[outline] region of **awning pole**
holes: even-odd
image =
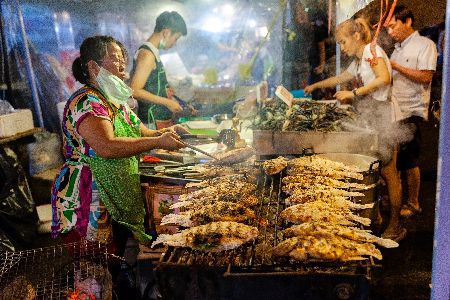
[[[25,29],[22,12],[20,7],[19,0],[16,0],[15,3],[18,18],[19,18],[20,25],[22,38],[24,42],[25,61],[27,74],[29,80],[32,97],[34,104],[35,112],[37,116],[39,127],[44,127],[44,124],[42,114],[37,87],[36,85],[36,81],[33,69],[31,57],[28,44],[28,40]]]
[[[432,280],[431,299],[449,299],[450,293],[450,109],[449,105],[450,97],[450,92],[447,88],[450,84],[450,76],[448,73],[450,70],[450,61],[448,56],[450,49],[450,42],[448,33],[450,29],[450,1],[447,1],[446,12],[446,25],[445,29],[446,35],[445,41],[444,56],[442,87],[442,93],[439,144],[438,171],[437,179],[436,194],[435,223],[432,274]]]

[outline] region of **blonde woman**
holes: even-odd
[[[340,45],[341,51],[354,59],[346,71],[338,75],[305,87],[305,92],[310,93],[318,88],[326,88],[356,80],[356,87],[350,91],[339,91],[333,96],[343,103],[352,103],[355,107],[371,126],[378,131],[380,145],[387,146],[388,151],[383,155],[383,148],[380,147],[379,152],[385,163],[382,169],[382,175],[387,185],[391,206],[391,213],[389,223],[383,236],[398,241],[406,237],[406,230],[400,226],[399,218],[401,203],[401,189],[399,173],[396,168],[397,152],[394,139],[388,136],[389,128],[399,116],[398,106],[391,102],[389,97],[392,68],[389,59],[383,49],[377,45],[371,51],[371,33],[369,25],[365,19],[360,18],[346,20],[338,26],[336,33],[336,40]]]

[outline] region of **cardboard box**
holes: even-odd
[[[0,115],[0,138],[8,137],[30,130],[34,128],[33,118],[31,110],[27,109],[19,109],[21,110],[16,110],[12,113],[4,115]]]

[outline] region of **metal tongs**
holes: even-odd
[[[185,142],[186,141],[179,141],[182,143],[187,147],[193,150],[203,154],[217,161],[219,161],[219,159],[213,155],[197,147]]]

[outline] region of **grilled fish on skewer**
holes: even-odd
[[[297,185],[294,185],[295,189],[291,189],[283,186],[283,190],[289,194],[301,197],[306,196],[304,197],[311,196],[317,195],[325,197],[362,197],[365,195],[360,192],[349,191],[320,185],[310,186],[305,187]]]
[[[195,199],[184,201],[180,201],[175,203],[170,206],[170,209],[183,208],[181,207],[192,209],[201,207],[205,205],[212,204],[218,201],[221,201],[219,196],[215,195],[217,196],[212,197],[208,197]],[[245,195],[240,198],[233,199],[229,198],[222,200],[223,201],[238,203],[246,207],[252,207],[258,204],[259,201],[257,197],[253,195]]]
[[[285,184],[296,183],[300,183],[313,185],[318,184],[324,185],[337,188],[353,188],[362,190],[366,190],[372,187],[372,186],[356,183],[345,182],[327,177],[323,176],[316,176],[309,174],[303,174],[299,175],[293,175],[284,177],[281,181]]]
[[[192,166],[192,171],[198,173],[197,176],[204,177],[214,177],[228,175],[234,175],[239,173],[254,176],[258,175],[258,169],[252,166],[222,166],[202,164]]]
[[[357,222],[367,226],[371,223],[370,219],[357,216],[353,214],[350,210],[340,209],[332,209],[327,203],[319,201],[302,204],[298,204],[287,208],[280,213],[280,217],[293,223],[318,222],[326,222],[343,225],[353,225],[353,222]]]
[[[294,225],[291,227],[284,230],[284,234],[286,237],[303,236],[320,236],[325,238],[329,237],[338,236],[352,240],[363,242],[368,242],[375,243],[383,247],[388,248],[395,248],[399,246],[398,243],[392,240],[378,237],[372,234],[368,230],[364,230],[354,227],[348,227],[336,224],[326,223],[320,222],[312,222],[308,223],[303,223],[298,225]]]
[[[225,221],[244,222],[255,218],[255,214],[253,210],[249,209],[242,205],[237,203],[219,201],[212,204],[202,206],[197,209],[181,212],[178,214],[170,214],[163,217],[161,221],[161,225],[171,224],[180,225],[186,227],[198,226],[217,221]]]
[[[225,164],[235,164],[241,162],[243,162],[247,160],[255,154],[255,150],[251,147],[247,146],[248,147],[239,148],[235,149],[216,155],[217,160],[211,161],[210,164],[218,164],[222,165]]]
[[[238,199],[245,195],[249,195],[253,193],[256,189],[256,184],[239,181],[234,182],[225,182],[212,186],[207,187],[187,194],[180,195],[179,201],[183,201],[201,198],[205,197],[210,198],[213,196],[217,196],[221,199],[234,198]]]
[[[332,206],[339,207],[343,207],[356,210],[367,209],[373,208],[374,203],[366,204],[358,204],[348,200],[348,197],[336,196],[325,196],[318,194],[307,195],[303,195],[299,193],[300,194],[290,196],[285,200],[286,204],[291,205],[319,201],[325,202]]]
[[[382,258],[381,252],[372,244],[368,243],[362,243],[350,240],[337,236],[326,238],[314,236],[304,236],[300,237],[293,237],[282,242],[274,248],[273,253],[276,256],[289,256],[297,260],[303,261],[310,259],[316,259],[330,261],[340,260],[338,261],[358,260],[363,259],[362,256],[372,256],[381,260]]]
[[[230,174],[232,175],[227,175],[204,180],[200,182],[194,182],[188,183],[186,184],[186,188],[196,187],[197,188],[204,188],[206,187],[219,185],[225,183],[233,183],[237,181],[244,182],[252,183],[256,182],[256,177],[250,175],[244,174]]]
[[[188,247],[197,250],[201,250],[211,252],[217,252],[236,248],[247,242],[255,239],[258,234],[258,228],[235,222],[213,222],[208,224],[190,228],[172,235],[168,234],[161,234],[152,245],[152,247],[161,243],[169,246]]]
[[[273,159],[265,161],[262,165],[264,172],[268,175],[272,175],[277,174],[284,170],[287,166],[288,164],[288,160],[281,156],[280,157]]]
[[[335,170],[323,167],[320,167],[312,165],[302,165],[300,166],[293,166],[288,169],[287,174],[290,175],[306,174],[324,176],[336,179],[340,179],[351,178],[359,180],[363,180],[363,176],[361,173],[346,171]]]
[[[355,166],[349,166],[342,163],[319,157],[320,156],[313,155],[311,156],[306,156],[290,160],[288,164],[289,166],[294,168],[300,166],[312,166],[327,169],[339,171],[343,171],[355,173],[361,172],[361,170]]]

